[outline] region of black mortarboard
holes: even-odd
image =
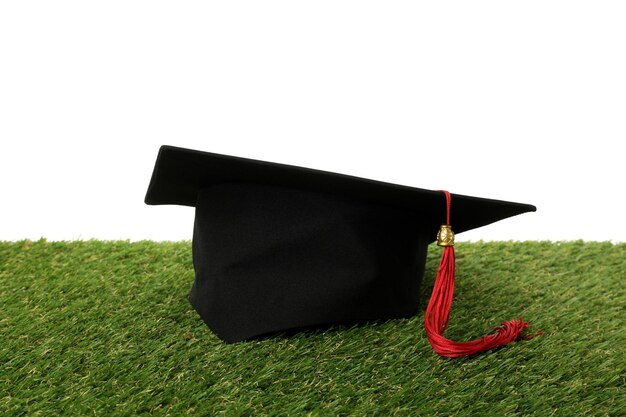
[[[169,146],[161,146],[145,200],[148,205],[175,204],[196,207],[193,241],[193,260],[196,277],[188,299],[206,323],[223,341],[235,342],[279,331],[337,324],[361,323],[374,320],[410,317],[417,312],[419,288],[423,273],[428,245],[435,240],[440,225],[446,222],[446,196],[441,192],[403,186],[318,170],[203,152]],[[531,205],[452,194],[454,209],[454,228],[457,233],[536,209]]]

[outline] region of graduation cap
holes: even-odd
[[[210,329],[225,342],[237,342],[277,332],[332,325],[411,317],[417,313],[419,293],[428,246],[439,237],[444,253],[425,318],[426,333],[434,349],[442,356],[462,356],[502,345],[518,338],[528,325],[521,319],[503,323],[496,333],[471,342],[453,342],[442,336],[448,321],[454,285],[454,251],[449,209],[453,206],[453,226],[457,233],[489,224],[518,214],[537,210],[531,205],[462,195],[398,185],[324,171],[167,146],[161,146],[145,200],[149,205],[172,204],[196,207],[192,246],[195,279],[189,297],[190,302]]]

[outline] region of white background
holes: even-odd
[[[33,239],[132,239],[178,240],[192,238],[193,208],[142,204],[159,145],[167,144],[344,173],[423,188],[448,189],[452,192],[535,204],[539,210],[458,236],[469,240],[626,240],[623,143],[626,138],[626,3],[618,1],[435,2],[397,1],[123,1],[0,2],[0,240]]]

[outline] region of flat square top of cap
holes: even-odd
[[[152,205],[169,204],[195,206],[199,190],[216,184],[235,183],[270,185],[323,193],[358,202],[379,204],[414,211],[418,215],[431,219],[435,228],[445,221],[445,198],[442,192],[399,185],[335,173],[301,167],[192,150],[164,145],[160,149],[144,203]],[[499,220],[527,212],[537,211],[533,205],[454,194],[452,194],[451,224],[456,233],[490,224]]]

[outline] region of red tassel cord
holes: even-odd
[[[447,328],[454,291],[455,277],[455,255],[453,243],[454,236],[450,227],[450,214],[451,198],[449,192],[443,191],[446,197],[447,209],[447,224],[442,226],[438,236],[438,244],[444,248],[434,285],[433,291],[426,311],[424,324],[427,336],[432,347],[440,356],[449,357],[458,357],[471,355],[498,347],[523,338],[528,339],[542,333],[526,336],[520,334],[531,326],[521,318],[502,322],[501,326],[497,328],[495,333],[467,342],[458,342],[445,338],[443,334]]]

